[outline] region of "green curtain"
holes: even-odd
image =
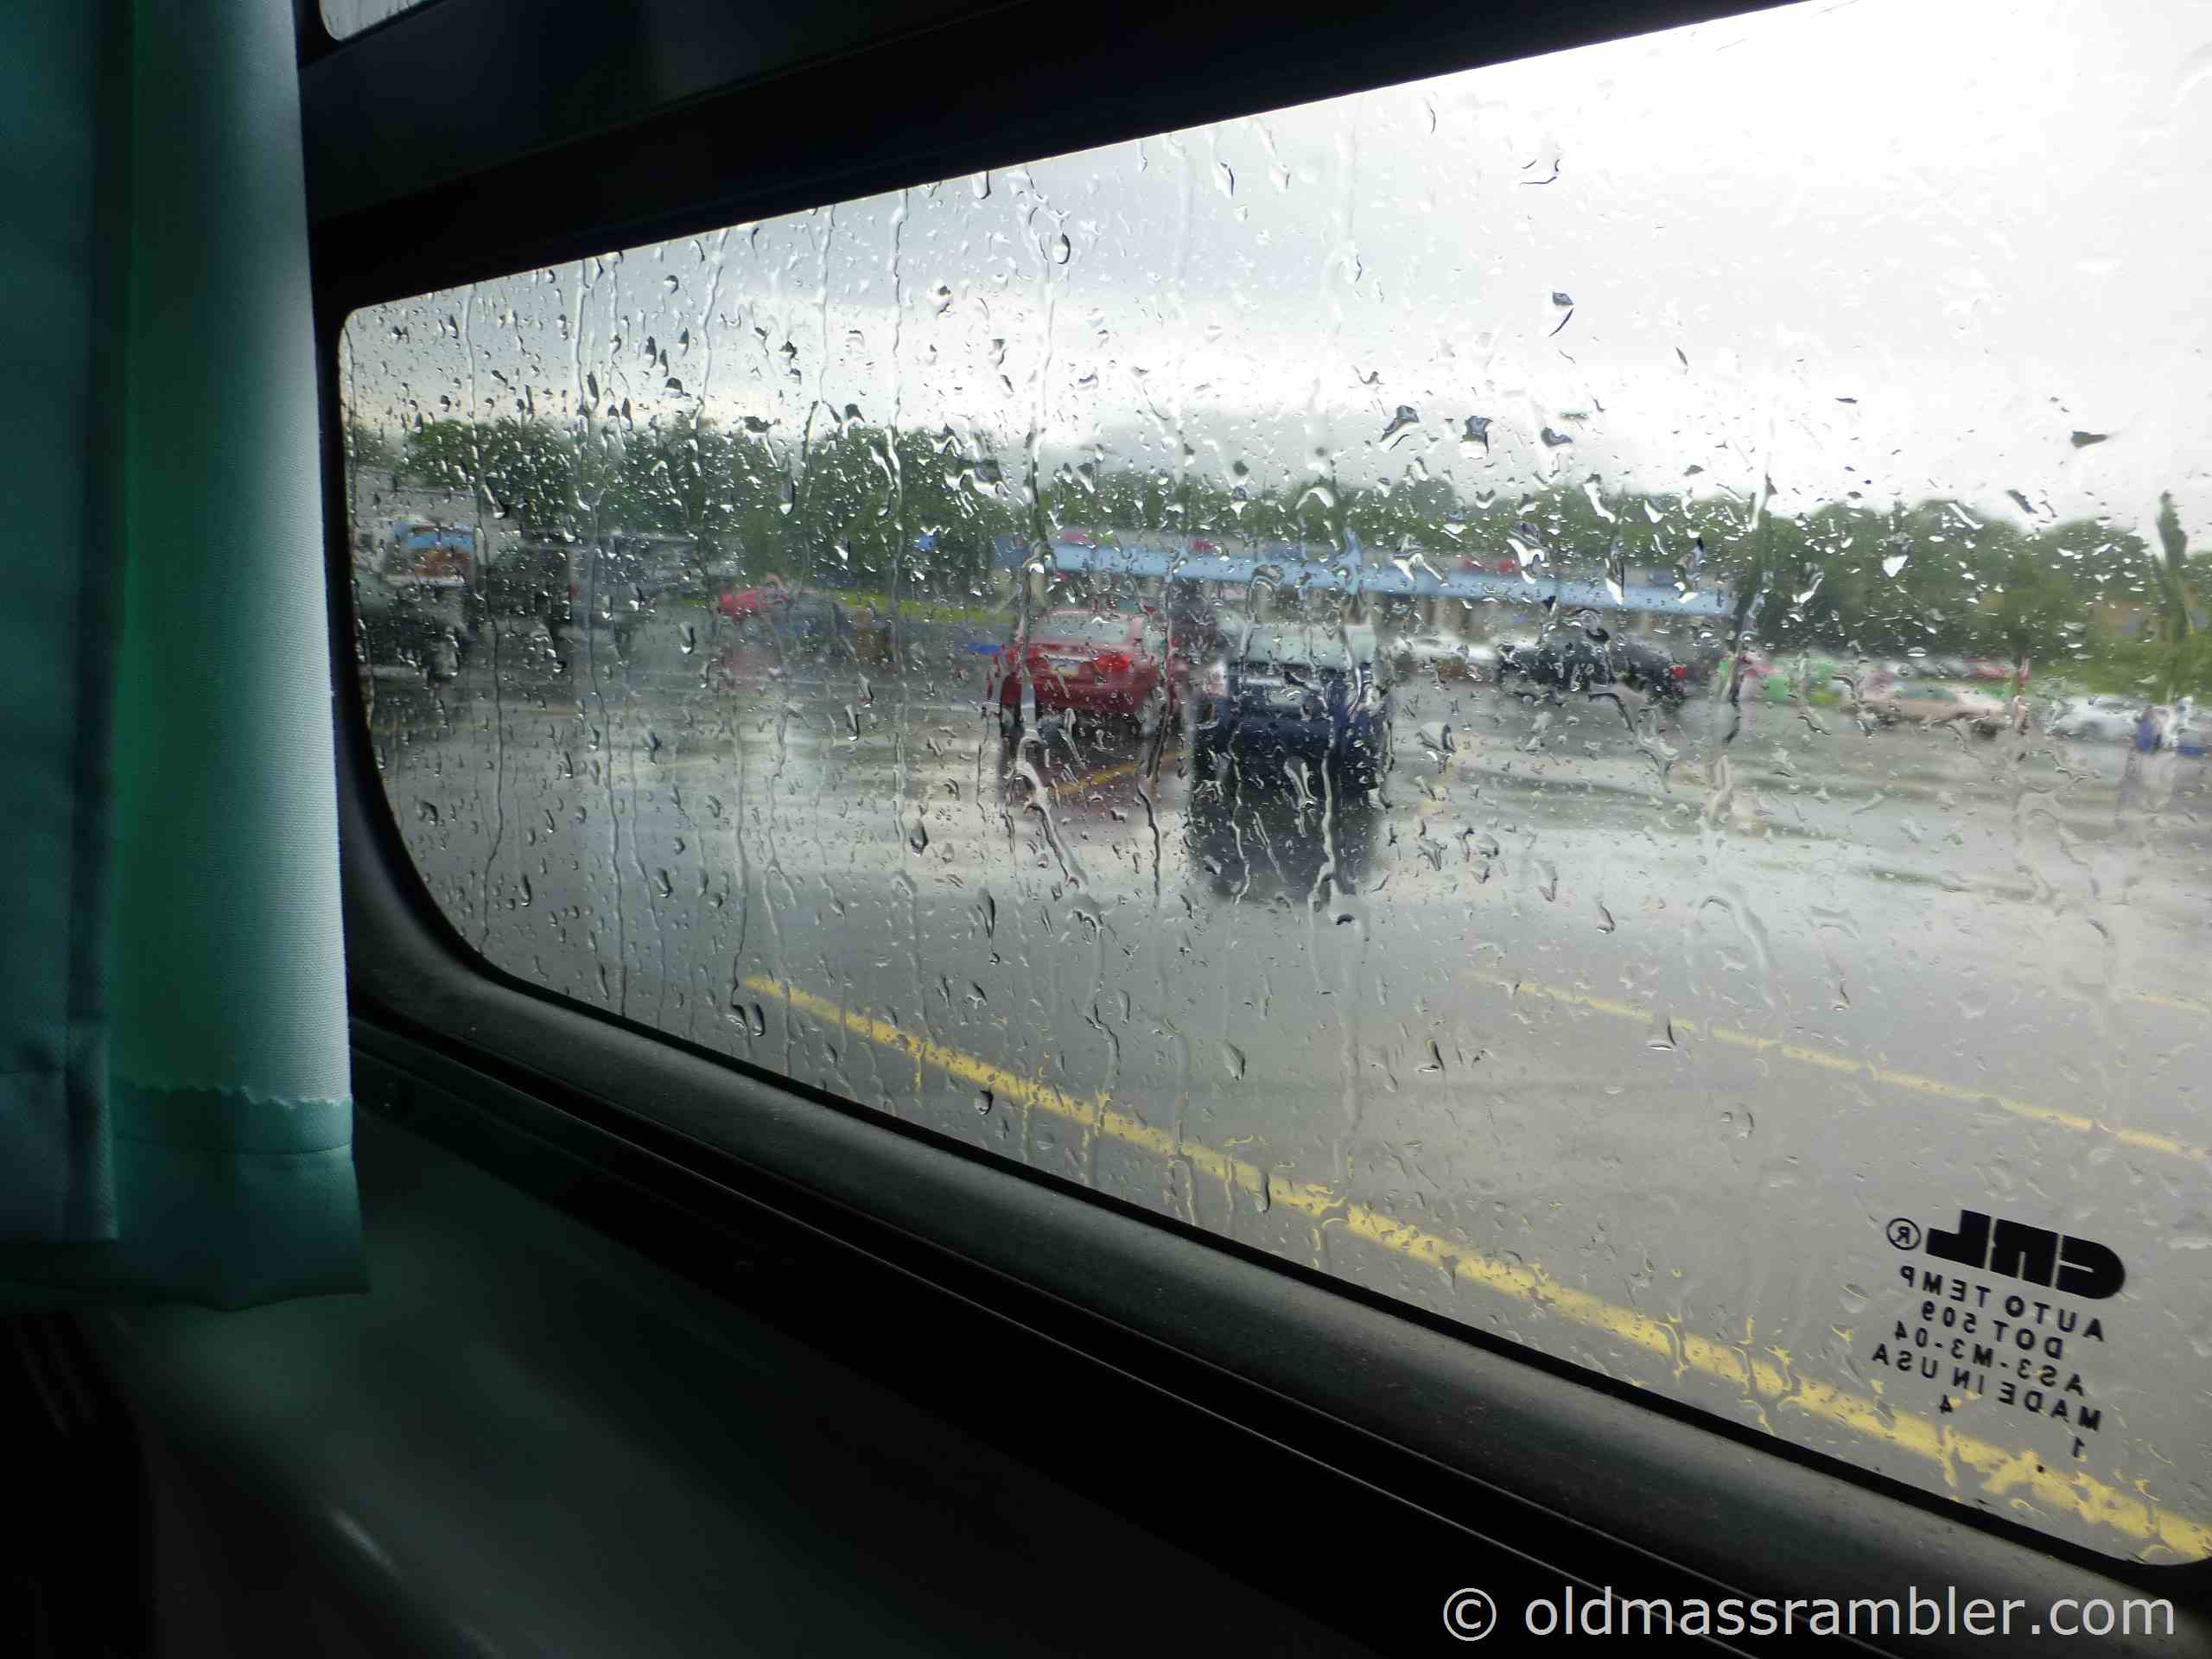
[[[290,0],[31,0],[0,10],[0,134],[10,208],[0,219],[0,354],[11,394],[0,403],[0,1306],[165,1299],[231,1306],[363,1286],[351,1133],[315,369]]]

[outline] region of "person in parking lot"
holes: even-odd
[[[2175,710],[2171,705],[2146,703],[2137,720],[2121,780],[2120,802],[2123,809],[2136,805],[2155,811],[2162,809],[2171,798],[2173,785]]]

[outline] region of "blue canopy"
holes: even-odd
[[[452,548],[474,555],[477,543],[474,529],[428,524],[418,521],[401,521],[392,525],[392,539],[402,549],[410,552],[423,552]]]
[[[1722,587],[1684,593],[1668,584],[1624,583],[1618,598],[1603,581],[1476,570],[1440,571],[1424,563],[1372,563],[1357,540],[1351,537],[1349,553],[1321,552],[1306,543],[1269,543],[1250,556],[1236,557],[1154,543],[1103,545],[1061,539],[1050,550],[1055,570],[1135,577],[1166,577],[1211,582],[1249,583],[1262,569],[1269,567],[1282,588],[1421,597],[1446,597],[1531,605],[1548,600],[1567,607],[1720,618],[1732,614],[1732,595]],[[1020,569],[1030,556],[1030,544],[1011,535],[996,537],[995,563],[1003,570]]]

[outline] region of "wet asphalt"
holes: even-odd
[[[2212,1523],[2200,1372],[2212,1349],[2206,1033],[2212,1030],[2212,766],[2169,757],[2131,779],[2122,747],[1859,726],[1843,710],[1693,702],[1677,714],[1511,697],[1464,681],[1401,686],[1393,774],[1371,800],[1301,802],[1289,786],[1218,800],[1185,775],[1188,733],[1049,727],[1008,746],[980,713],[988,658],[951,630],[916,630],[897,665],[788,654],[698,617],[656,620],[628,645],[584,633],[558,654],[518,631],[486,640],[448,684],[388,667],[372,680],[374,745],[396,816],[431,892],[465,936],[499,965],[559,992],[1003,1154],[1827,1452],[2125,1554],[2171,1554]],[[1946,1358],[1931,1381],[1917,1361],[1955,1339],[1917,1274],[1957,1268],[1891,1240],[1952,1226],[1965,1209],[2102,1242],[2126,1263],[2126,1287],[2094,1303],[1977,1270],[1968,1294],[2030,1293],[2075,1319],[2046,1384]]]

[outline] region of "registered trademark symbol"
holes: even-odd
[[[1917,1247],[1922,1239],[1922,1230],[1916,1224],[1907,1218],[1898,1217],[1891,1220],[1887,1225],[1886,1233],[1890,1243],[1899,1250],[1910,1250]]]

